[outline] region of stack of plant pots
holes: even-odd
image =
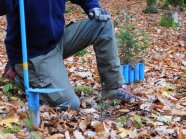
[[[124,82],[127,84],[128,83],[134,83],[138,81],[144,81],[144,68],[145,64],[143,63],[138,63],[134,65],[129,64],[125,65],[121,65],[121,70],[124,78]]]

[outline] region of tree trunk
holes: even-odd
[[[158,11],[157,4],[157,0],[147,0],[147,6],[145,10],[143,10],[143,12],[148,13],[157,13]]]
[[[179,21],[178,12],[176,10],[172,12],[172,16],[173,20],[177,25]]]

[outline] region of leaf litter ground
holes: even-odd
[[[101,91],[98,72],[96,68],[96,60],[92,48],[88,48],[83,56],[74,56],[64,60],[72,83],[76,87],[76,91],[81,100],[81,107],[79,111],[73,111],[69,110],[64,113],[57,108],[53,108],[45,105],[41,106],[41,126],[38,128],[32,126],[28,118],[26,98],[24,94],[17,87],[11,87],[7,93],[3,93],[4,86],[10,82],[1,78],[0,89],[0,138],[18,138],[22,139],[27,138],[47,138],[45,139],[70,138],[82,139],[85,138],[109,138],[113,139],[118,138],[163,138],[167,139],[172,138],[184,139],[186,135],[186,50],[186,11],[179,12],[180,16],[180,21],[181,27],[175,29],[160,27],[159,22],[162,11],[158,14],[145,14],[141,12],[145,6],[145,2],[139,0],[131,1],[122,0],[118,1],[110,0],[102,0],[101,2],[104,8],[108,10],[112,15],[114,25],[117,33],[119,28],[125,21],[123,11],[127,11],[131,18],[131,23],[135,23],[138,28],[144,28],[148,33],[151,38],[152,43],[145,61],[146,65],[145,71],[146,81],[141,83],[126,85],[126,87],[140,97],[142,101],[120,106],[116,101],[113,106],[108,106],[108,102],[103,102],[99,95]],[[6,22],[4,17],[0,17],[0,74],[2,74],[7,60],[3,40],[5,37]],[[78,6],[68,4],[67,7],[66,19],[67,23],[81,19],[86,17]]]

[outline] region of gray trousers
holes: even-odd
[[[123,85],[123,79],[120,68],[120,61],[118,55],[118,51],[115,36],[112,25],[111,21],[101,22],[94,20],[85,19],[72,24],[64,28],[64,33],[56,47],[48,53],[44,55],[42,55],[29,59],[29,72],[30,84],[32,87],[47,88],[63,88],[66,90],[62,92],[57,92],[49,94],[44,94],[40,95],[41,97],[41,102],[50,105],[57,106],[62,104],[70,106],[73,110],[79,107],[79,99],[75,93],[73,88],[69,81],[65,65],[63,59],[68,57],[85,48],[90,45],[93,45],[94,50],[96,55],[97,65],[100,77],[102,87],[104,90],[108,90],[113,89],[119,87]],[[15,64],[15,70],[18,76],[23,80],[23,75],[22,64]]]

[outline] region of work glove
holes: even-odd
[[[106,11],[100,8],[92,8],[94,9],[90,10],[89,14],[89,18],[93,19],[94,17],[96,20],[103,21],[107,21],[111,19],[111,18],[110,14]]]
[[[15,73],[11,68],[9,63],[8,62],[5,68],[5,70],[2,76],[4,78],[11,79],[9,80],[14,80],[14,79],[16,75]]]

